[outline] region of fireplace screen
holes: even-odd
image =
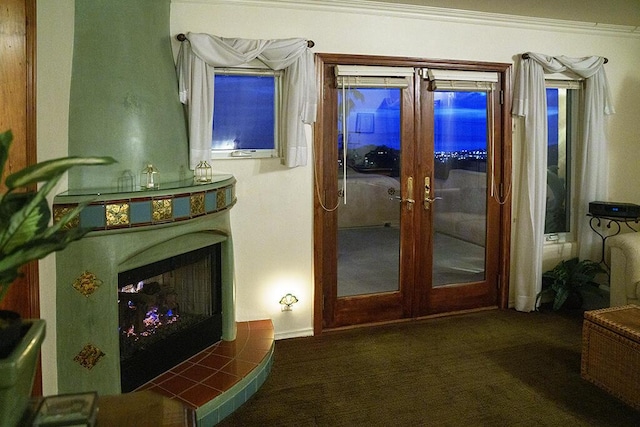
[[[122,392],[131,391],[184,360],[220,340],[222,327],[221,310],[221,256],[220,243],[146,265],[119,274],[118,295],[121,383]]]

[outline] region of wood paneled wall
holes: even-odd
[[[0,132],[11,129],[14,139],[4,173],[6,175],[36,162],[36,102],[35,67],[36,52],[36,0],[1,0],[0,5]],[[23,268],[23,276],[16,281],[0,307],[19,312],[23,318],[39,318],[39,291],[37,262],[33,262]],[[33,394],[38,395],[42,393],[41,381],[39,377],[34,384]]]

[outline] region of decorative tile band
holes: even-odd
[[[235,190],[235,180],[232,184],[204,189],[200,186],[194,187],[192,192],[185,192],[184,188],[173,194],[152,195],[148,192],[137,192],[132,194],[139,197],[123,197],[127,194],[117,194],[116,198],[91,202],[81,213],[71,226],[89,228],[93,231],[141,227],[187,220],[201,216],[216,213],[230,208],[236,203]],[[64,215],[79,204],[74,201],[79,198],[72,196],[56,196],[53,206],[53,214],[54,222],[58,222]]]

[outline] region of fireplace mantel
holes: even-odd
[[[166,186],[157,190],[123,192],[113,191],[70,191],[56,196],[53,205],[54,221],[79,204],[88,202],[74,226],[86,227],[92,230],[82,239],[73,243],[56,255],[57,311],[56,329],[57,343],[58,386],[60,394],[95,390],[100,394],[116,394],[121,393],[117,297],[118,273],[135,267],[214,244],[220,243],[222,252],[222,340],[234,341],[236,333],[233,274],[233,249],[229,213],[235,202],[235,179],[230,175],[219,175],[210,183],[199,185],[184,185]]]

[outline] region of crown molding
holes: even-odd
[[[616,36],[640,38],[640,27],[599,23],[533,17],[444,8],[428,6],[381,2],[368,0],[217,0],[171,0],[171,3],[195,3],[219,5],[252,6],[306,10],[319,10],[329,12],[337,12],[399,17],[403,18],[464,23],[478,25],[523,28],[535,30],[550,30]]]

